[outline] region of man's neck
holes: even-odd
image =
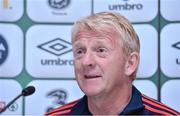
[[[132,93],[132,87],[130,86],[125,86],[127,87],[120,88],[118,92],[116,91],[109,93],[105,94],[107,95],[103,95],[96,97],[98,96],[94,97],[88,97],[88,107],[91,113],[97,115],[116,115],[123,111],[126,106],[127,106],[130,101]]]

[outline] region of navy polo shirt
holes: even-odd
[[[121,113],[118,114],[121,115],[136,114],[149,114],[149,112],[147,111],[142,110],[144,109],[144,108],[141,98],[141,94],[133,85],[132,94],[133,92],[131,99],[129,103]],[[73,114],[78,115],[82,114],[80,115],[91,115],[91,114],[88,109],[87,98],[87,96],[84,96],[80,101],[79,103],[78,103],[73,107],[71,112],[70,115]]]
[[[132,96],[130,101],[126,107],[125,107],[123,111],[118,114],[120,115],[180,115],[180,113],[160,102],[149,97],[145,95],[140,93],[140,91],[138,91],[133,85],[132,92]],[[85,95],[82,99],[74,101],[70,103],[66,104],[65,105],[55,109],[47,113],[45,113],[45,116],[70,115],[92,115],[89,110],[88,107],[87,96]]]

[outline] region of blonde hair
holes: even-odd
[[[88,29],[98,31],[103,31],[103,26],[108,25],[114,27],[117,31],[121,37],[122,39],[122,48],[124,52],[125,56],[127,56],[131,53],[135,51],[139,53],[140,49],[140,46],[139,39],[134,29],[133,28],[131,23],[124,17],[118,13],[112,12],[99,12],[101,13],[97,13],[90,16],[83,17],[78,21],[74,24],[74,26],[72,30],[72,42],[74,42],[76,38],[75,37],[78,32],[84,30],[84,29]]]

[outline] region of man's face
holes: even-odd
[[[127,78],[125,78],[124,70],[125,64],[125,59],[123,58],[123,54],[120,37],[112,28],[110,29],[106,28],[109,30],[102,33],[98,33],[91,31],[87,30],[81,31],[77,33],[74,39],[73,46],[73,50],[75,61],[75,69],[76,79],[80,87],[84,93],[88,96],[95,96],[114,91],[118,91],[119,87],[120,87],[124,84],[125,84]]]

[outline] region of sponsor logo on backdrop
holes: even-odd
[[[52,14],[57,15],[67,15],[67,12],[62,11],[70,5],[70,0],[48,0],[48,5],[53,9]]]
[[[22,16],[23,12],[23,1],[25,0],[0,0],[0,21],[16,21]]]
[[[55,89],[57,90],[53,90],[47,93],[46,97],[54,99],[54,100],[51,106],[48,106],[47,111],[46,109],[47,112],[55,108],[56,108],[56,106],[64,105],[66,102],[68,95],[67,91],[63,89]]]
[[[69,52],[72,51],[72,48],[70,47],[71,45],[72,44],[60,38],[55,38],[57,39],[54,39],[50,41],[44,43],[38,46],[38,48],[42,49],[43,50],[48,52],[57,56],[60,56]]]
[[[63,9],[67,7],[70,3],[70,0],[48,0],[49,6],[56,9]]]
[[[178,43],[175,43],[171,46],[173,47],[178,50],[179,50],[180,53],[180,42],[176,42]],[[180,65],[180,58],[176,58],[176,64]]]
[[[17,111],[18,107],[18,104],[15,102],[8,108],[10,112],[11,110],[12,112]]]
[[[8,110],[12,112],[17,111],[18,107],[18,105],[15,101],[13,104],[8,107]],[[6,102],[4,101],[0,101],[0,111],[6,106]]]
[[[0,37],[0,65],[2,65],[5,61],[8,55],[8,47],[7,43],[5,39],[1,34]]]
[[[143,4],[139,3],[132,3],[128,2],[131,0],[120,0],[124,3],[114,4],[109,4],[108,7],[109,10],[121,11],[124,10],[130,11],[131,10],[142,10],[143,8]]]
[[[3,9],[12,9],[12,7],[10,5],[9,0],[2,0],[2,5]]]
[[[57,56],[57,59],[41,59],[41,65],[73,65],[74,63],[74,61],[72,60],[65,59],[61,59],[58,57],[68,53],[72,51],[72,47],[71,43],[60,38],[55,38],[55,39],[48,41],[37,46],[39,48],[42,50],[43,50],[49,53],[50,54]]]
[[[176,42],[178,43],[175,43],[171,46],[173,47],[179,50],[180,50],[180,42]]]

